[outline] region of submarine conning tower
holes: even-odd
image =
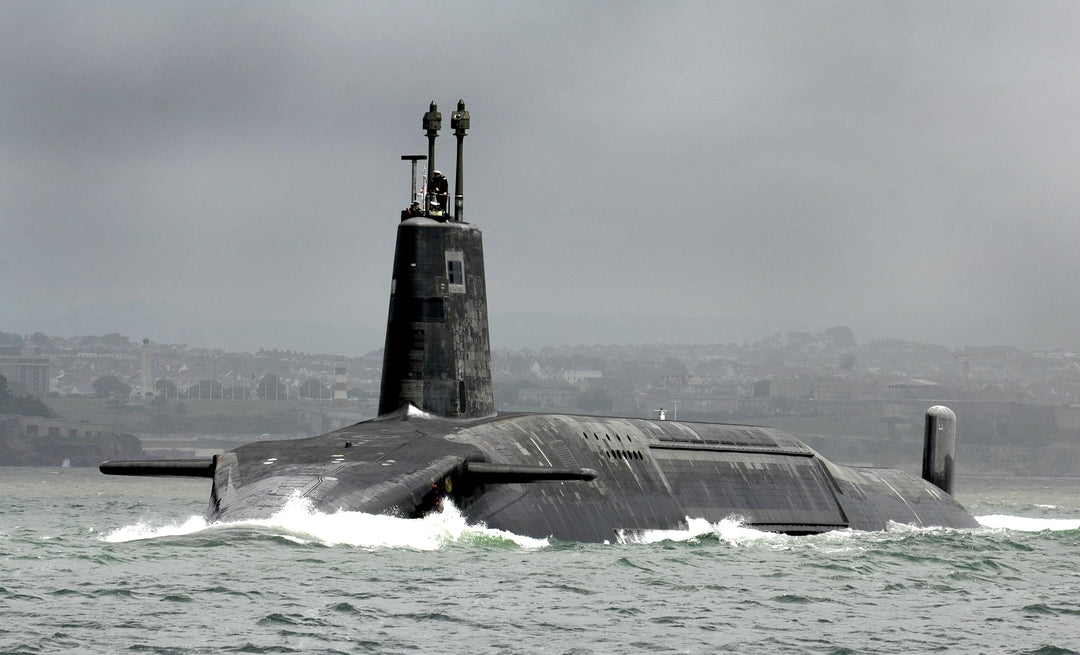
[[[379,415],[396,410],[407,402],[427,412],[448,417],[468,418],[492,415],[494,410],[482,237],[480,229],[463,221],[462,160],[462,139],[469,124],[469,116],[460,100],[452,123],[458,137],[456,216],[430,215],[407,218],[399,222],[389,305],[379,405]],[[431,114],[436,109],[433,101],[431,112],[425,116],[424,126],[433,142]]]

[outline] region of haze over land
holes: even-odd
[[[465,214],[484,230],[493,347],[520,347],[562,343],[737,342],[776,332],[849,326],[864,340],[898,338],[953,346],[1007,344],[1033,349],[1076,348],[1080,313],[1080,192],[1077,187],[1080,102],[1080,6],[1066,2],[578,3],[403,3],[7,2],[0,9],[0,331],[65,335],[110,333],[250,351],[263,347],[358,355],[382,346],[397,214],[408,199],[408,168],[399,155],[427,152],[420,118],[433,98],[444,114],[436,164],[453,179],[454,140],[448,117],[459,97],[466,100],[473,127],[465,141]]]

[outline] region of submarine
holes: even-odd
[[[716,522],[733,517],[756,529],[802,535],[839,529],[884,530],[892,523],[974,529],[978,521],[952,497],[956,416],[941,405],[927,411],[922,478],[885,468],[848,467],[831,462],[796,437],[771,427],[552,413],[503,413],[495,411],[491,370],[482,230],[464,219],[463,140],[471,120],[462,100],[450,118],[458,142],[453,212],[448,195],[425,197],[420,216],[403,214],[398,226],[390,290],[378,416],[318,437],[250,443],[208,459],[108,461],[98,467],[103,474],[204,477],[211,479],[207,520],[222,521],[268,518],[297,496],[321,512],[351,511],[416,518],[452,502],[469,522],[532,537],[585,542],[612,542],[649,530],[685,529],[692,518]],[[422,122],[428,138],[429,171],[434,171],[435,145],[442,117],[433,101]]]

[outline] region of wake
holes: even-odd
[[[453,544],[472,545],[512,544],[525,549],[549,547],[549,541],[489,528],[482,524],[470,525],[457,507],[447,501],[442,509],[417,520],[347,511],[327,513],[314,510],[307,500],[297,496],[292,498],[277,513],[266,519],[225,522],[207,522],[202,516],[192,516],[181,522],[159,525],[140,522],[119,528],[99,538],[108,543],[121,543],[207,533],[235,528],[257,528],[300,544],[315,543],[329,546],[344,545],[365,548],[408,548],[427,551],[436,550]],[[668,542],[693,542],[709,539],[735,546],[783,547],[806,538],[765,531],[746,526],[742,517],[734,516],[716,522],[698,518],[686,518],[686,528],[666,530],[618,531],[614,537],[614,543],[626,545]],[[1001,514],[975,517],[983,530],[1029,532],[1080,530],[1080,519],[1034,518]],[[845,542],[859,535],[907,533],[940,533],[944,528],[914,526],[891,523],[883,533],[870,533],[839,529],[809,538],[829,542]]]
[[[984,515],[975,518],[984,528],[1001,529],[1023,532],[1059,531],[1080,530],[1080,519],[1033,518],[1008,515]]]
[[[418,519],[409,519],[347,511],[325,513],[314,510],[306,499],[294,496],[277,513],[266,519],[225,522],[207,522],[203,517],[193,516],[179,524],[156,526],[140,522],[119,528],[101,538],[104,542],[116,543],[197,534],[233,528],[254,528],[285,532],[278,535],[298,543],[317,543],[330,546],[343,545],[367,548],[410,548],[420,550],[436,550],[453,543],[472,544],[512,543],[525,549],[544,548],[549,540],[526,537],[480,525],[469,525],[459,510],[450,503],[444,503],[443,509]]]

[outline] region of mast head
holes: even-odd
[[[470,128],[470,119],[469,112],[465,110],[465,105],[464,101],[459,99],[456,111],[451,114],[451,126],[454,130],[456,135],[464,135],[466,131]]]
[[[427,132],[429,136],[436,136],[441,127],[441,114],[437,109],[437,105],[435,101],[431,101],[429,111],[424,114],[423,121],[423,127]]]

